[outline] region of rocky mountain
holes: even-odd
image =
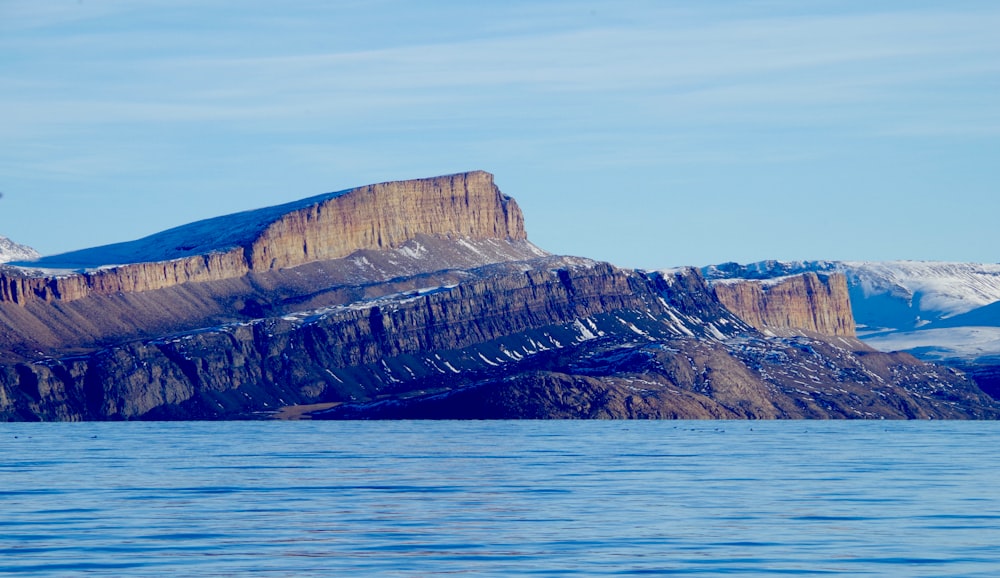
[[[417,418],[1000,418],[1000,406],[961,373],[918,361],[910,355],[877,352],[854,338],[842,276],[814,274],[760,287],[731,285],[727,302],[696,268],[651,272],[624,269],[587,259],[550,255],[529,243],[518,205],[496,187],[489,173],[473,173],[373,185],[196,223],[136,241],[4,266],[0,271],[0,416],[8,420],[232,419],[309,415],[315,419]]]
[[[1000,395],[1000,264],[985,264],[909,261],[875,262],[798,261],[792,262],[766,261],[745,265],[731,263],[703,268],[703,273],[716,287],[722,298],[729,293],[727,287],[742,280],[771,285],[801,275],[841,275],[846,281],[851,307],[860,338],[867,344],[881,351],[906,351],[924,360],[939,362],[972,374],[984,388],[996,395]]]
[[[12,261],[29,260],[37,259],[41,256],[37,251],[30,247],[16,243],[6,237],[0,236],[0,263],[4,263]]]

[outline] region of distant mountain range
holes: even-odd
[[[920,272],[872,277],[839,263],[783,264],[646,271],[625,269],[585,258],[552,255],[530,243],[518,203],[500,191],[489,172],[476,171],[432,178],[375,184],[194,223],[134,241],[46,257],[22,256],[0,267],[0,420],[251,419],[309,417],[316,419],[423,418],[786,418],[923,419],[1000,418],[1000,404],[964,374],[902,353],[879,352],[856,338],[857,324],[869,339],[990,315],[990,286],[984,272],[969,293],[945,293],[943,280],[913,289]],[[897,308],[880,318],[859,301],[860,318],[851,315],[857,289]],[[921,320],[909,322],[902,314],[913,308]]]

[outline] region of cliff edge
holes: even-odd
[[[32,300],[53,301],[73,301],[92,295],[145,292],[193,282],[218,281],[325,260],[339,259],[361,250],[398,249],[411,240],[427,235],[446,238],[526,240],[523,217],[515,201],[498,190],[492,175],[482,170],[432,178],[381,183],[317,196],[291,203],[197,222],[134,241],[13,263],[0,270],[0,302],[24,304]]]
[[[781,333],[789,331],[803,331],[832,336],[856,337],[856,328],[852,312],[846,277],[841,273],[821,274],[807,272],[802,274],[770,280],[739,280],[731,279],[716,281],[713,286],[716,295],[722,303],[744,321],[758,330]]]

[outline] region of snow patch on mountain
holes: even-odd
[[[905,261],[885,262],[841,262],[838,267],[848,275],[849,284],[858,286],[866,297],[883,294],[909,299],[917,310],[933,314],[937,318],[945,318],[964,313],[1000,300],[1000,264],[987,264]]]
[[[866,338],[865,343],[881,351],[907,351],[927,360],[938,361],[957,358],[972,359],[1000,355],[1000,327],[952,327],[954,328],[927,329],[904,332],[897,332]]]
[[[34,249],[30,247],[16,243],[6,237],[0,236],[0,263],[5,263],[13,261],[31,260],[39,258],[40,254]]]

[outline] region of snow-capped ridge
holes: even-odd
[[[841,264],[850,279],[853,277],[866,296],[887,293],[896,297],[909,297],[917,310],[942,319],[964,313],[1000,300],[1000,264],[986,264],[921,261],[888,261],[884,262],[845,262]]]
[[[41,255],[34,249],[30,247],[16,243],[4,236],[0,236],[0,263],[5,263],[14,261],[18,261],[38,259]]]

